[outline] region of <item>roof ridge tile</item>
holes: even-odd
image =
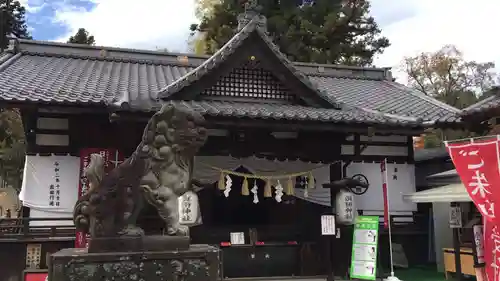
[[[46,52],[22,51],[20,51],[19,54],[32,56],[49,57],[88,60],[97,61],[120,62],[137,64],[156,65],[172,66],[189,67],[195,67],[196,65],[188,63],[157,60],[153,60],[132,58],[113,57],[107,56],[101,56],[103,57],[86,55],[76,54],[62,54]]]

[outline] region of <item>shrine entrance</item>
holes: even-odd
[[[313,251],[319,236],[319,218],[325,207],[299,198],[293,195],[283,194],[279,203],[275,194],[276,186],[272,186],[272,197],[266,196],[266,181],[261,179],[247,179],[249,195],[243,195],[245,177],[231,175],[231,190],[226,198],[225,191],[218,188],[218,182],[213,183],[198,192],[200,207],[203,219],[203,224],[191,228],[192,243],[217,244],[222,248],[223,262],[223,276],[227,278],[251,277],[286,276],[317,275],[321,274],[321,268],[312,269],[307,267],[313,260],[320,261],[322,257],[321,252]],[[233,171],[236,173],[252,174],[250,170],[241,165]]]

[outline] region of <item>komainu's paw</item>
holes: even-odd
[[[189,226],[179,225],[175,227],[168,227],[167,230],[167,234],[170,236],[189,236]]]
[[[145,235],[144,230],[137,226],[131,225],[129,225],[123,229],[120,233],[120,235],[129,236],[143,236]]]

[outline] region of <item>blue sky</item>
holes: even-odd
[[[56,13],[59,11],[70,9],[78,11],[92,11],[96,6],[95,2],[84,0],[29,0],[23,2],[28,11],[27,14],[27,22],[33,37],[39,40],[55,40],[67,34],[71,31],[71,27],[63,22],[58,22],[56,19]]]
[[[38,40],[65,41],[81,27],[86,28],[96,39],[98,45],[149,49],[166,48],[173,51],[187,51],[190,24],[197,21],[194,15],[195,0],[64,0],[20,0],[27,9],[27,22],[34,39]]]
[[[34,39],[65,42],[79,28],[86,28],[96,39],[97,45],[145,49],[166,48],[171,51],[188,52],[189,24],[197,22],[194,12],[195,0],[20,0],[28,10],[27,20]],[[372,0],[372,14],[381,27],[384,36],[389,38],[391,45],[384,53],[375,59],[376,66],[385,67],[392,67],[398,77],[398,68],[405,56],[411,56],[422,52],[435,51],[447,44],[454,44],[463,52],[466,59],[480,61],[494,61],[500,67],[500,52],[496,49],[500,42],[500,38],[491,33],[497,25],[498,12],[500,8],[500,0],[476,0],[472,6],[470,0]]]

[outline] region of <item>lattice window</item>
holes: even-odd
[[[210,88],[205,90],[202,94],[207,96],[218,97],[227,97],[271,100],[292,101],[294,97],[290,90],[284,85],[269,71],[259,66],[259,65],[248,64],[242,67],[233,69],[229,74],[221,78],[215,85]]]

